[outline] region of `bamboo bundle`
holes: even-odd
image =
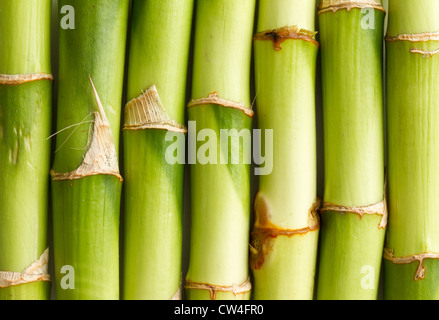
[[[377,295],[387,217],[386,205],[384,197],[384,145],[382,71],[384,10],[379,0],[322,0],[319,8],[320,40],[322,56],[322,73],[325,151],[325,187],[324,202],[321,211],[321,241],[317,299],[376,299]]]
[[[252,232],[251,265],[254,277],[254,287],[253,294],[255,299],[313,299],[319,224],[317,211],[319,203],[316,192],[315,80],[318,45],[315,39],[315,1],[289,0],[260,0],[259,8],[258,32],[255,37],[256,101],[258,116],[258,128],[265,130],[273,130],[274,139],[273,172],[267,175],[260,175],[260,188],[255,201],[255,224]]]
[[[125,52],[125,46],[129,4],[129,0],[78,0],[74,2],[75,20],[75,29],[60,29],[59,40],[59,82],[56,149],[55,160],[52,172],[53,226],[56,290],[56,299],[119,299],[119,221],[121,182],[118,165],[118,149]],[[71,1],[59,0],[59,10],[65,5],[69,5]]]

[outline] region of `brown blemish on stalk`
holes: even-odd
[[[439,253],[423,253],[409,256],[401,257],[395,257],[393,249],[386,249],[385,247],[383,257],[387,260],[395,264],[409,264],[415,262],[419,262],[414,278],[415,282],[416,281],[425,279],[426,269],[423,263],[425,259],[439,259]]]
[[[224,286],[216,285],[205,283],[194,282],[190,280],[186,280],[185,289],[206,290],[210,292],[210,299],[215,301],[217,292],[232,292],[236,296],[240,294],[244,294],[250,292],[252,287],[250,280],[250,276],[245,282],[240,285]]]
[[[260,32],[255,35],[253,39],[256,40],[268,41],[272,41],[273,43],[274,50],[279,51],[282,49],[281,44],[285,41],[289,39],[302,40],[310,42],[314,44],[319,48],[319,43],[313,37],[318,33],[303,29],[299,29],[298,26],[287,26],[281,28],[265,31]]]
[[[251,235],[250,254],[250,263],[252,270],[259,270],[263,265],[265,261],[265,256],[269,254],[273,247],[274,241],[277,237],[282,236],[290,237],[298,235],[304,235],[310,232],[318,230],[320,226],[320,222],[318,212],[321,202],[320,198],[317,198],[309,210],[309,226],[301,229],[292,230],[280,228],[272,223],[270,220],[271,216],[269,205],[265,198],[258,192],[255,199],[255,223]]]

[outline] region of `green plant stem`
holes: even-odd
[[[0,82],[0,164],[2,171],[0,183],[0,272],[10,272],[23,273],[26,268],[38,260],[48,246],[47,239],[48,197],[50,158],[50,143],[47,139],[51,131],[52,80],[41,79],[25,83],[7,84]],[[31,74],[51,74],[50,49],[51,0],[1,0],[0,5],[0,74],[20,76]],[[29,283],[0,288],[0,300],[35,300],[50,299],[50,281],[37,281]]]
[[[99,114],[108,118],[108,127],[113,136],[104,136],[118,150],[127,25],[129,4],[128,0],[105,1],[101,0],[77,0],[73,5],[75,12],[75,29],[60,29],[59,38],[59,83],[57,123],[56,150],[53,172],[63,174],[71,172],[79,168],[90,148],[97,125],[98,100],[94,95],[89,79],[93,81],[103,107]],[[119,299],[119,221],[121,182],[117,177],[98,170],[95,175],[86,174],[76,179],[53,180],[52,184],[53,194],[53,226],[55,265],[56,295],[57,299]],[[59,12],[64,5],[72,5],[70,1],[59,0]],[[115,154],[110,164],[117,166],[117,158]],[[72,269],[65,271],[66,266]],[[101,159],[101,154],[95,160]]]
[[[220,144],[220,129],[235,129],[250,134],[252,119],[245,111],[214,104],[201,104],[188,108],[189,126],[189,136],[201,134],[195,146],[189,145],[188,155],[192,158],[191,169],[191,235],[190,262],[186,280],[186,299],[248,299],[250,295],[249,286],[244,285],[249,278],[248,253],[250,218],[250,165],[244,163],[243,156],[249,149],[236,134],[231,138],[241,142],[235,156],[239,155],[239,164],[231,164],[229,145]],[[250,84],[251,42],[254,22],[255,0],[197,1],[192,97],[194,101],[205,98],[216,92],[220,98],[250,108]],[[244,290],[235,294],[230,291],[218,290],[218,286],[228,287],[239,286]],[[204,165],[194,159],[209,155],[212,161]],[[221,164],[220,160],[229,155],[228,164]],[[208,285],[213,285],[216,289],[207,289]],[[201,137],[206,132],[210,137]],[[203,150],[210,145],[209,151]]]
[[[253,295],[255,299],[313,299],[318,237],[318,221],[310,215],[317,212],[310,212],[316,199],[316,161],[315,82],[318,45],[311,34],[302,39],[289,38],[277,45],[273,39],[263,40],[258,38],[261,32],[270,32],[275,29],[279,37],[288,28],[297,35],[301,34],[300,29],[315,31],[315,1],[289,0],[261,0],[259,6],[258,33],[254,42],[255,54],[256,103],[258,118],[258,128],[265,130],[273,130],[273,173],[260,176],[260,186],[255,205],[255,224],[252,234],[253,253],[250,258],[254,279]],[[310,230],[310,219],[313,225]]]
[[[437,18],[439,11],[439,2],[430,0],[412,1],[401,0],[389,2],[389,24],[387,40],[387,83],[389,195],[389,228],[386,243],[386,250],[384,268],[384,299],[434,300],[439,298],[438,282],[439,262],[439,236],[437,230],[439,226],[438,199],[439,186],[437,182],[439,177],[439,142],[436,138],[438,134],[439,116],[439,104],[438,100],[439,86],[439,55],[435,53],[439,47],[439,24]],[[433,256],[424,260],[420,258],[425,253]],[[400,261],[415,256],[419,257],[411,261]],[[394,39],[404,34],[406,38]],[[424,37],[425,32],[430,36]]]
[[[386,210],[364,214],[354,212],[360,207],[368,207],[375,204],[382,203],[384,191],[384,155],[382,71],[383,63],[383,26],[385,13],[378,9],[353,7],[349,10],[342,8],[336,11],[319,11],[322,75],[324,122],[325,158],[325,189],[323,210],[329,203],[350,208],[346,211],[328,210],[322,212],[319,271],[317,294],[317,299],[352,300],[365,300],[377,298],[385,229],[385,223],[381,225]]]
[[[148,128],[137,130],[124,130],[125,219],[124,266],[124,274],[123,295],[124,299],[163,299],[178,298],[181,281],[183,199],[183,186],[184,164],[170,164],[166,158],[166,152],[173,142],[165,140],[169,130]],[[193,8],[193,0],[153,0],[149,1],[137,0],[133,2],[128,84],[128,100],[134,99],[154,85],[169,118],[181,124],[185,123],[185,101],[186,83]],[[184,151],[185,134],[175,132]]]

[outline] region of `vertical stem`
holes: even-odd
[[[177,144],[184,161],[185,143],[185,129],[182,125],[185,121],[185,101],[186,83],[193,9],[193,0],[149,0],[136,0],[133,2],[128,81],[128,104],[125,111],[124,148],[125,200],[124,271],[123,295],[124,299],[162,299],[179,298],[181,276],[184,163],[169,163],[167,155],[173,144]],[[135,109],[139,112],[145,114],[156,111],[161,115],[155,118],[144,117],[133,122],[129,120]],[[154,97],[160,100],[161,104],[154,104],[147,97]],[[166,138],[172,136],[171,142]]]
[[[258,127],[266,132],[272,129],[274,139],[270,142],[266,136],[265,147],[269,142],[273,144],[272,172],[267,172],[260,176],[260,188],[255,201],[255,224],[252,234],[252,246],[251,265],[254,277],[254,299],[313,299],[319,223],[317,218],[316,191],[315,81],[318,44],[314,39],[315,21],[315,1],[260,0],[259,7],[258,33],[255,37],[256,99],[258,118]],[[269,156],[270,150],[266,148],[265,155]]]
[[[324,0],[319,7],[320,38],[322,57],[322,71],[325,153],[325,192],[322,213],[321,245],[317,299],[377,299],[377,294],[386,222],[386,209],[384,197],[384,155],[382,71],[383,27],[385,13],[379,1],[354,1]]]
[[[250,219],[250,164],[244,160],[250,150],[251,129],[250,90],[251,42],[253,30],[255,6],[255,0],[236,1],[232,0],[199,0],[197,9],[193,77],[192,100],[188,108],[189,124],[189,162],[191,166],[191,206],[192,214],[190,263],[185,286],[188,299],[248,299],[250,294],[248,263],[248,250]],[[220,141],[221,128],[225,137]],[[232,156],[236,164],[232,164]]]
[[[59,10],[69,8],[68,14],[74,14],[74,28],[65,28],[61,25],[59,37],[59,82],[56,151],[52,174],[53,182],[53,215],[56,292],[58,299],[119,299],[119,212],[121,185],[117,160],[124,67],[125,47],[129,2],[125,0],[106,1],[102,0],[78,0],[73,3],[66,0],[59,0]],[[60,14],[61,23],[65,16]]]
[[[387,81],[389,194],[389,229],[386,244],[384,270],[384,299],[438,299],[439,259],[439,217],[438,212],[439,146],[438,136],[439,114],[438,94],[439,90],[439,24],[437,18],[439,11],[439,2],[430,0],[412,1],[400,0],[389,2],[389,25],[387,38]]]
[[[35,300],[50,298],[50,284],[48,275],[47,234],[49,172],[50,164],[50,143],[47,139],[50,134],[52,92],[50,48],[51,0],[0,0],[0,166],[2,170],[0,183],[0,299],[27,299]],[[5,271],[13,272],[19,277],[27,276],[31,279],[23,283],[14,281]],[[35,262],[41,269],[37,271],[24,270]],[[45,258],[38,262],[41,256]]]

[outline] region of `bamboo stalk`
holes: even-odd
[[[2,171],[0,182],[0,300],[41,300],[50,298],[50,279],[48,272],[47,232],[49,172],[50,164],[50,142],[46,140],[50,133],[52,92],[50,48],[51,0],[0,0],[0,163]]]
[[[317,299],[376,299],[377,297],[387,213],[384,196],[383,96],[382,89],[382,62],[384,10],[379,1],[354,1],[322,0],[319,10],[324,119],[325,159],[325,189],[324,202],[321,212],[321,241]]]
[[[193,0],[154,0],[148,1],[137,0],[133,1],[128,82],[128,103],[125,109],[124,150],[125,197],[124,273],[123,296],[126,299],[181,299],[180,287],[181,276],[184,163],[169,163],[166,157],[167,151],[175,141],[167,141],[168,132],[174,136],[183,152],[185,148],[185,104],[186,82],[193,9]],[[139,119],[138,113],[145,115]]]
[[[75,29],[60,29],[59,40],[59,84],[57,130],[55,162],[52,170],[53,222],[56,292],[57,299],[119,299],[119,212],[121,185],[117,159],[124,67],[126,34],[129,4],[128,0],[105,1],[101,0],[78,0],[73,5],[75,12]],[[71,1],[59,0],[59,11],[66,5],[70,5]]]
[[[401,0],[389,2],[389,23],[387,39],[387,83],[389,194],[389,228],[386,243],[384,270],[384,299],[438,299],[439,270],[438,266],[439,250],[439,236],[437,231],[439,226],[438,203],[439,146],[438,142],[439,108],[438,96],[439,90],[439,24],[437,19],[439,12],[439,2],[430,0],[412,1]]]
[[[258,32],[255,37],[256,101],[258,116],[258,127],[264,130],[273,129],[274,160],[272,174],[260,176],[260,188],[255,201],[255,224],[252,233],[252,248],[251,263],[254,279],[254,299],[312,299],[313,297],[319,227],[316,178],[315,83],[318,43],[314,40],[315,20],[315,1],[289,0],[260,0],[259,8]]]
[[[242,161],[250,147],[243,142],[245,134],[251,135],[250,83],[251,42],[253,29],[255,5],[255,0],[214,0],[210,1],[200,0],[197,4],[192,99],[188,109],[189,124],[188,128],[189,142],[188,152],[191,174],[191,233],[190,262],[185,285],[187,299],[248,299],[250,295],[250,288],[248,264],[248,250],[250,219],[250,165]],[[221,145],[220,140],[220,129],[237,130],[227,142]],[[229,140],[240,141],[239,149],[231,155]],[[231,156],[240,157],[236,164],[232,164]],[[243,136],[239,138],[239,131],[243,129]]]

